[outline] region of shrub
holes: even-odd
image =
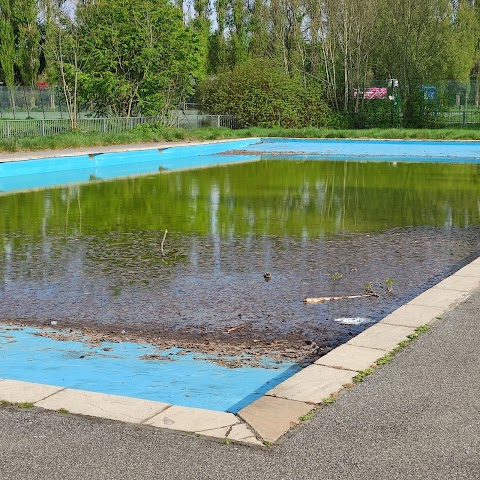
[[[269,60],[261,59],[255,59],[239,64],[230,71],[226,71],[210,77],[203,81],[199,88],[199,97],[202,108],[206,113],[218,115],[232,115],[236,117],[242,128],[247,126],[299,128],[309,126],[318,127],[328,126],[332,118],[332,114],[323,97],[323,91],[320,85],[312,81],[306,81],[300,76],[290,76],[282,69]]]

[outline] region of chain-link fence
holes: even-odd
[[[59,88],[53,88],[41,84],[36,87],[28,87],[18,86],[10,88],[0,84],[0,138],[51,135],[67,132],[73,128],[65,104],[63,93]],[[196,110],[183,109],[170,112],[168,116],[148,117],[114,117],[96,118],[87,106],[79,110],[75,123],[78,131],[89,132],[118,133],[131,130],[140,125],[148,124],[153,125],[165,125],[182,128],[221,127],[238,128],[238,123],[234,117],[226,115],[202,115]]]
[[[36,87],[28,87],[18,86],[10,88],[0,84],[0,138],[23,136],[52,135],[72,130],[62,90],[45,84],[40,84]],[[469,82],[449,81],[424,84],[418,87],[419,95],[428,110],[429,119],[424,126],[453,127],[465,127],[480,126],[480,78],[472,78]],[[196,105],[189,109],[185,104],[182,110],[175,110],[169,113],[168,117],[140,117],[120,118],[116,117],[94,118],[94,114],[87,105],[80,108],[76,122],[79,130],[87,132],[105,132],[116,133],[130,130],[141,124],[156,124],[167,125],[183,128],[218,127],[239,128],[239,124],[234,117],[226,115],[201,115]],[[351,126],[357,128],[403,126],[406,106],[401,103],[401,86],[393,79],[389,81],[375,81],[362,90],[352,92],[353,97],[359,96],[365,106],[356,114],[352,115]]]
[[[5,86],[0,86],[0,119],[18,120],[21,119],[57,119],[68,118],[67,110],[65,106],[64,98],[59,89],[40,85],[36,87],[15,86],[10,88]],[[89,112],[82,112],[83,115]]]

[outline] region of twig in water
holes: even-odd
[[[162,256],[166,256],[166,254],[164,252],[164,244],[168,231],[166,228],[164,234],[161,244],[161,252]]]
[[[229,328],[225,333],[229,334],[237,331],[242,329],[246,327],[248,325],[245,323],[243,324],[241,324],[234,327]]]
[[[313,304],[324,303],[329,301],[349,299],[355,299],[367,297],[378,297],[379,295],[373,292],[369,292],[371,293],[367,293],[358,295],[335,296],[329,297],[307,298],[304,299],[304,303]]]

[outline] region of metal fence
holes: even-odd
[[[77,126],[79,132],[119,133],[132,130],[140,125],[150,125],[173,126],[179,128],[225,127],[234,129],[238,127],[238,123],[234,117],[219,115],[176,115],[167,118],[161,117],[132,117],[124,118],[120,117],[104,118],[81,118],[77,119]],[[38,119],[4,120],[0,120],[0,138],[39,136],[54,135],[67,132],[72,130],[70,120],[66,119]]]
[[[461,127],[480,126],[480,110],[467,110],[463,109],[463,110],[443,112],[437,114],[437,123],[441,126],[452,126]]]

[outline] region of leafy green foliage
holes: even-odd
[[[14,87],[15,39],[12,20],[10,4],[10,0],[0,0],[0,64],[3,74],[3,79],[8,87]]]
[[[128,116],[133,114],[154,115],[164,114],[171,108],[192,94],[195,80],[199,77],[202,67],[201,57],[203,52],[201,43],[191,28],[184,26],[181,9],[166,0],[131,0],[127,2],[120,0],[100,0],[77,8],[79,55],[83,60],[80,90],[84,99],[92,104],[98,114]]]
[[[300,76],[290,76],[270,61],[262,59],[248,61],[234,67],[232,71],[227,71],[208,78],[201,84],[200,93],[202,108],[210,114],[227,114],[234,115],[243,127],[253,126],[298,128],[308,126],[321,127],[329,124],[331,111],[323,99],[323,93],[319,84],[312,82],[304,82]]]

